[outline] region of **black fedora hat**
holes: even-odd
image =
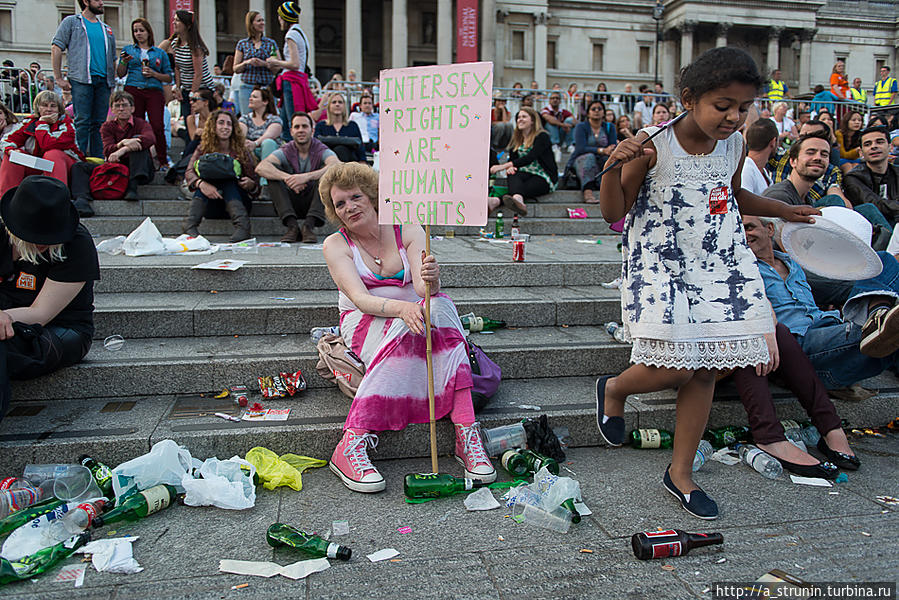
[[[7,191],[0,200],[0,216],[8,231],[20,239],[34,244],[47,245],[66,243],[73,239],[79,220],[77,211],[72,202],[69,190],[60,180],[45,175],[32,175],[23,179],[20,185]]]

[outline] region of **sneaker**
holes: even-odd
[[[471,426],[464,426],[460,424],[455,424],[455,457],[463,466],[465,470],[465,478],[478,480],[486,483],[490,483],[496,480],[496,471],[484,449],[478,428],[478,423],[474,422]]]
[[[891,308],[877,308],[869,316],[862,329],[862,338],[860,344],[860,353],[876,358],[884,358],[895,352],[899,347],[899,303]]]
[[[378,436],[367,431],[347,429],[342,439],[335,449],[329,463],[329,468],[341,479],[345,486],[354,491],[366,493],[378,492],[384,490],[386,485],[385,480],[371,462],[367,454],[366,445],[374,449],[378,443]]]

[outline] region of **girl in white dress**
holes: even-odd
[[[677,387],[677,412],[672,461],[663,479],[663,484],[694,517],[716,519],[719,508],[692,480],[692,462],[709,416],[717,370],[753,365],[761,375],[775,369],[778,361],[772,314],[754,256],[746,243],[740,213],[811,222],[816,209],[763,198],[741,189],[740,176],[745,155],[740,129],[763,81],[751,56],[736,48],[715,48],[701,55],[681,73],[681,102],[689,113],[646,145],[640,143],[658,129],[650,126],[634,138],[621,142],[609,158],[623,164],[607,173],[599,192],[603,217],[611,224],[624,217],[621,299],[625,334],[633,341],[632,366],[616,377],[601,377],[596,382],[597,424],[602,438],[613,447],[624,442],[624,402],[628,395]]]

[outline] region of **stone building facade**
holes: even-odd
[[[667,90],[673,88],[678,70],[697,54],[713,46],[732,45],[747,49],[764,68],[779,66],[790,88],[803,92],[819,83],[827,84],[835,60],[845,59],[850,77],[859,76],[869,88],[882,63],[899,72],[899,0],[661,0],[663,11],[654,19],[655,0],[479,0],[479,49],[481,60],[494,60],[496,86],[537,81],[540,87],[577,82],[583,90],[604,81],[611,90],[620,90],[625,83],[651,83],[657,71]],[[312,69],[325,82],[334,73],[355,70],[363,80],[372,80],[381,68],[451,62],[454,58],[456,1],[447,0],[297,0],[302,9],[301,26],[310,33]],[[61,18],[78,10],[76,0],[0,0],[0,58],[10,58],[19,66],[36,59],[49,70],[49,42]],[[197,13],[202,35],[219,65],[245,34],[244,16],[247,10],[257,10],[267,15],[269,34],[280,42],[274,0],[187,0]],[[105,21],[112,27],[121,46],[130,42],[129,23],[137,16],[146,16],[153,26],[158,41],[168,32],[170,0],[106,0]]]

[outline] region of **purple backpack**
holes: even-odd
[[[468,355],[471,367],[473,384],[472,391],[472,399],[474,410],[478,412],[485,407],[497,390],[501,380],[501,368],[487,356],[485,352],[477,345],[469,340],[468,345]]]

